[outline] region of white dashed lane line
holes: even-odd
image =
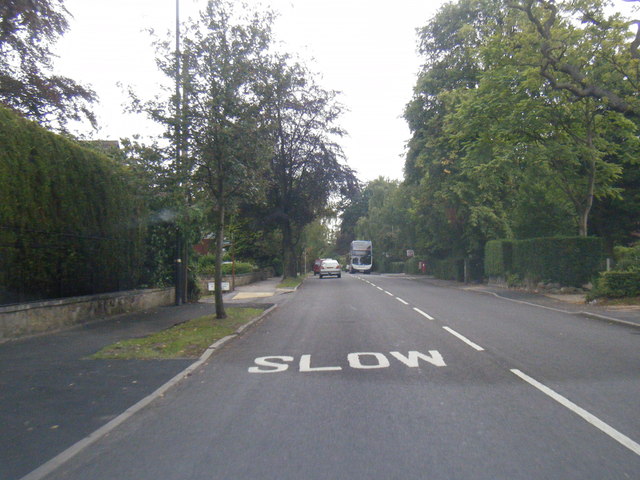
[[[484,348],[477,344],[473,342],[461,334],[450,328],[451,327],[444,326],[443,329],[473,348],[478,352],[484,351]],[[401,298],[396,296],[392,293],[366,280],[362,280],[376,288],[381,291],[394,298],[398,301],[407,306],[411,306],[408,302]],[[414,311],[427,319],[432,321],[435,320],[432,316],[416,307],[412,307]]]
[[[445,326],[443,326],[443,330],[444,329],[451,334],[461,340],[465,343],[473,348],[478,351],[484,351],[484,348],[478,345],[459,333],[449,327]]]
[[[517,369],[510,369],[511,372],[522,380],[535,388],[563,406],[631,451],[640,456],[640,444],[633,440],[584,409],[553,390]],[[479,352],[485,351],[483,347],[473,342],[461,334],[447,326],[443,326],[443,329]],[[405,305],[409,305],[409,303],[376,285],[368,281],[366,282],[389,295]],[[416,307],[412,307],[414,311],[429,320],[435,320],[432,316]]]
[[[414,312],[415,311],[429,320],[434,320],[434,318],[428,314],[424,312],[416,307],[413,307]]]

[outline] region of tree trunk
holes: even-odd
[[[224,207],[221,203],[219,205],[217,222],[216,241],[216,249],[215,272],[214,280],[215,290],[216,319],[223,319],[227,317],[224,306],[222,287],[222,265],[224,242],[224,216],[225,212]]]
[[[592,126],[592,121],[590,120],[587,127],[587,136],[586,140],[589,158],[587,159],[588,169],[588,180],[587,191],[585,195],[584,204],[579,214],[579,235],[587,237],[588,233],[588,221],[593,202],[595,188],[596,172],[596,157],[597,155],[594,143],[594,132]]]
[[[283,241],[282,245],[283,255],[283,278],[294,278],[297,276],[296,259],[293,242],[293,237],[290,222],[284,221],[282,227]]]

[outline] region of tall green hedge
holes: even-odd
[[[603,244],[601,239],[593,237],[550,237],[521,240],[501,240],[488,242],[485,248],[485,272],[487,276],[504,277],[515,275],[530,282],[555,282],[568,286],[580,286],[588,282],[602,269],[603,253]]]
[[[513,241],[503,240],[493,240],[488,242],[485,247],[485,261],[484,272],[486,276],[495,277],[504,276],[506,272],[512,272],[513,248]]]
[[[146,214],[143,202],[138,199],[126,169],[108,157],[47,131],[34,123],[23,119],[4,108],[0,109],[0,301],[23,300],[106,292],[136,287],[139,279],[143,245],[144,229],[139,219]]]
[[[432,265],[433,273],[436,278],[461,282],[465,281],[464,274],[464,259],[454,258],[449,258],[445,259],[432,261]]]

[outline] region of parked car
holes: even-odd
[[[313,270],[314,276],[319,274],[321,265],[324,259],[319,258],[317,259],[316,259],[314,264],[313,266]]]
[[[323,276],[336,276],[341,279],[341,267],[338,261],[333,259],[325,259],[322,260],[319,272],[319,277],[323,279]]]

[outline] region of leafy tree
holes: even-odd
[[[215,302],[217,319],[226,317],[222,296],[222,260],[227,220],[242,199],[259,196],[268,149],[263,139],[264,85],[265,57],[271,42],[271,12],[260,13],[242,9],[234,3],[226,0],[209,0],[198,21],[193,21],[187,26],[181,55],[174,55],[171,41],[157,43],[159,66],[168,77],[174,79],[179,60],[181,88],[178,92],[168,88],[169,100],[160,97],[148,102],[141,102],[134,98],[134,106],[143,109],[153,118],[167,126],[167,137],[172,139],[172,145],[165,153],[170,173],[168,177],[173,184],[172,192],[179,216],[184,217],[195,208],[202,211],[211,227],[215,230],[216,246]]]
[[[275,57],[270,70],[270,79],[266,87],[269,140],[272,150],[269,168],[265,220],[279,228],[282,234],[283,277],[295,277],[298,270],[296,249],[299,244],[304,227],[329,213],[328,208],[332,196],[349,194],[357,188],[357,181],[352,170],[341,163],[342,151],[335,139],[344,133],[335,124],[342,110],[335,98],[337,92],[327,91],[316,84],[310,73],[298,63],[291,64],[286,57]]]
[[[0,4],[0,102],[29,118],[37,121],[43,125],[63,130],[69,120],[88,119],[95,128],[96,122],[89,105],[96,100],[96,95],[92,90],[66,77],[52,74],[52,44],[67,31],[69,13],[65,8],[62,0],[4,0]]]
[[[495,0],[464,0],[444,6],[420,33],[421,49],[426,61],[405,116],[413,133],[405,166],[406,183],[414,186],[411,213],[428,250],[439,255],[459,255],[481,250],[486,239],[515,235],[531,235],[535,232],[567,232],[569,215],[573,216],[575,228],[585,236],[593,203],[620,195],[619,178],[632,163],[637,147],[636,128],[607,95],[580,95],[551,81],[545,74],[559,71],[545,55],[562,53],[562,61],[581,66],[585,79],[623,97],[632,106],[635,94],[630,91],[634,76],[628,70],[634,63],[623,53],[629,25],[618,16],[605,17],[602,2],[514,2]],[[531,14],[551,27],[554,48],[545,50],[545,40]],[[533,194],[539,203],[530,201]]]
[[[359,219],[367,215],[368,209],[368,203],[371,190],[367,189],[358,189],[352,196],[341,212],[340,217],[340,226],[336,241],[336,249],[340,254],[345,255],[349,252],[351,242],[356,239],[356,225]]]
[[[263,106],[261,93],[264,64],[263,57],[271,41],[270,30],[271,14],[250,13],[240,14],[233,3],[220,0],[211,0],[203,12],[199,26],[192,26],[190,36],[185,42],[183,75],[184,95],[182,133],[192,181],[195,189],[210,201],[216,233],[216,318],[226,318],[222,297],[222,259],[226,220],[239,199],[261,193],[258,187],[265,165],[266,149],[261,136]]]
[[[374,258],[380,266],[380,258],[401,260],[406,258],[406,249],[416,249],[413,222],[407,204],[407,200],[410,196],[406,190],[407,187],[394,180],[389,180],[381,177],[368,183],[363,192],[363,197],[368,199],[366,211],[358,220],[355,229],[355,237],[365,240],[371,240],[374,246]]]
[[[518,0],[507,2],[509,7],[523,12],[537,33],[532,46],[537,50],[535,59],[541,75],[553,89],[568,92],[576,98],[591,98],[606,104],[610,109],[622,113],[631,113],[637,116],[640,112],[640,104],[637,93],[640,88],[640,71],[637,66],[640,61],[640,27],[634,36],[629,29],[632,23],[640,26],[639,22],[626,20],[620,14],[608,16],[605,7],[613,5],[609,0],[584,0],[557,2],[550,0]]]

